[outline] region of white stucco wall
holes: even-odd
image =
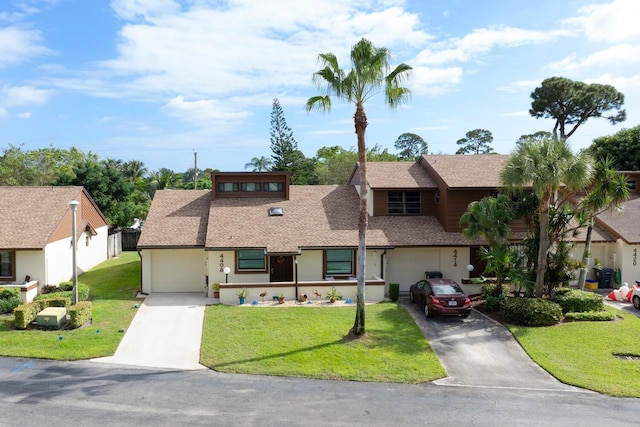
[[[71,237],[47,244],[44,250],[45,254],[45,281],[44,285],[56,285],[62,282],[71,280],[73,276],[72,255],[73,255]],[[79,256],[77,259],[79,266]],[[80,269],[77,274],[80,274]]]
[[[142,274],[143,280],[142,287],[143,293],[164,292],[204,292],[205,286],[205,276],[207,272],[207,261],[204,249],[157,249],[149,250],[141,250],[142,260]]]
[[[80,274],[87,271],[106,260],[107,260],[107,250],[108,228],[109,227],[105,226],[96,230],[97,234],[96,236],[92,236],[88,233],[83,233],[78,237],[77,246],[77,256],[78,274]]]
[[[38,281],[39,285],[42,286],[46,283],[45,256],[45,252],[41,250],[30,250],[28,251],[16,251],[16,283],[21,283],[25,280],[25,276],[29,275],[31,279]]]

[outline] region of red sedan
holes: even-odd
[[[421,280],[411,286],[409,296],[411,302],[416,302],[423,305],[426,317],[431,317],[435,315],[460,316],[467,317],[471,311],[471,301],[464,293],[460,286],[454,281],[449,279],[433,278]]]

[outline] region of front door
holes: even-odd
[[[294,263],[293,260],[293,256],[269,256],[270,270],[270,282],[292,282],[294,273],[293,268]]]
[[[470,264],[474,266],[474,270],[470,272],[469,277],[472,278],[477,278],[483,275],[487,265],[486,261],[482,259],[480,248],[481,250],[481,246],[471,246],[470,249]]]

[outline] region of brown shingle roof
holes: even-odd
[[[45,247],[53,233],[54,233],[69,210],[68,202],[75,199],[81,201],[82,186],[50,187],[17,187],[0,187],[0,248],[11,249],[41,249]]]
[[[608,211],[598,215],[597,220],[602,224],[604,228],[611,232],[616,237],[618,237],[630,244],[640,244],[640,196],[634,195],[629,200],[624,203],[624,209],[620,215]]]
[[[398,189],[437,188],[436,184],[430,176],[426,172],[422,166],[416,162],[367,162],[367,180],[371,188],[376,189],[391,188]],[[357,168],[354,174],[354,178],[357,178],[358,170]]]
[[[449,188],[498,188],[503,186],[499,177],[505,163],[511,155],[488,154],[481,154],[477,155],[423,155],[421,161],[427,162],[442,179]]]
[[[189,247],[200,246],[204,247],[211,194],[209,190],[160,190],[155,193],[152,205],[142,230],[138,243],[138,247],[173,247],[184,246]]]

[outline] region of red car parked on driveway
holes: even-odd
[[[471,311],[471,301],[464,293],[460,286],[454,281],[449,279],[435,278],[429,278],[431,279],[421,280],[411,286],[409,296],[411,302],[416,302],[422,304],[424,308],[425,317],[431,317],[435,315],[458,316],[467,317]]]

